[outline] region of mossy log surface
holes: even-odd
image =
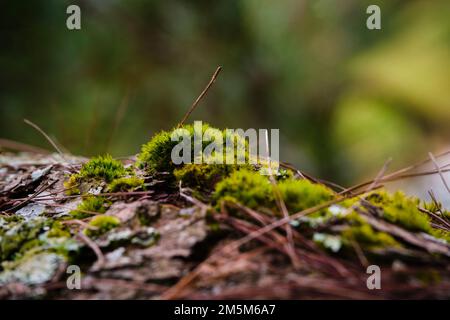
[[[340,299],[450,298],[450,215],[436,203],[425,203],[399,193],[389,194],[381,188],[342,199],[335,190],[287,170],[272,180],[245,165],[235,169],[225,165],[188,165],[163,171],[155,164],[146,169],[145,156],[118,161],[106,156],[89,160],[70,156],[0,153],[0,298],[73,299],[208,299],[212,298],[233,299],[306,299],[311,298]],[[69,265],[77,265],[81,271],[81,289],[68,290],[67,283],[71,274],[66,272]],[[369,289],[367,268],[375,264],[381,269],[381,289]],[[262,228],[283,220],[287,213],[293,217],[289,224],[279,223],[261,233]],[[159,142],[156,146],[164,153],[164,145]]]

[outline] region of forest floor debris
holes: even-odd
[[[59,155],[40,155],[29,153],[1,153],[0,158],[0,298],[97,299],[309,299],[337,299],[450,298],[450,258],[449,231],[450,215],[435,201],[424,203],[403,196],[388,195],[376,185],[372,190],[351,193],[339,199],[339,192],[310,180],[289,169],[288,179],[310,181],[311,185],[301,186],[302,182],[291,182],[298,192],[279,181],[282,198],[292,215],[288,221],[292,231],[290,241],[275,199],[258,193],[256,185],[249,190],[234,189],[234,182],[244,179],[247,186],[261,181],[246,173],[222,183],[218,190],[222,201],[212,200],[215,196],[191,183],[189,190],[173,180],[171,174],[138,172],[140,183],[121,184],[120,191],[109,191],[107,183],[99,184],[92,180],[78,180],[83,192],[71,194],[67,181],[85,165],[86,159],[73,157],[62,160]],[[106,198],[102,212],[77,212],[87,195]],[[81,290],[68,290],[66,281],[69,276],[65,271],[68,265],[79,265],[81,272]],[[371,290],[367,288],[368,265],[378,265],[381,270],[381,290]],[[92,243],[80,239],[80,232]],[[268,183],[261,192],[271,191]],[[124,166],[122,177],[130,174]],[[320,198],[314,198],[314,192],[320,192]]]

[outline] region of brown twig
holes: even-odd
[[[380,170],[370,186],[368,187],[366,191],[370,191],[375,188],[383,177],[387,169],[392,161],[392,158],[388,158],[388,159],[384,164],[381,170]]]
[[[34,146],[19,142],[13,141],[14,140],[5,139],[1,138],[3,139],[0,139],[0,147],[2,147],[13,150],[29,152],[40,154],[49,154],[50,152],[48,150]]]
[[[433,218],[444,224],[447,227],[441,227],[444,228],[446,230],[450,231],[450,223],[449,223],[445,220],[429,210],[426,210],[428,209],[418,207],[418,210],[429,215]]]
[[[422,175],[428,175],[437,173],[439,172],[433,171],[411,174],[405,174],[405,173],[413,170],[431,161],[427,159],[415,164],[398,170],[383,177],[379,182],[393,181],[401,179],[410,177],[414,177]],[[340,194],[346,194],[371,184],[375,180],[371,180],[366,182],[361,183],[348,188],[340,192]],[[450,154],[450,150],[439,154],[435,157],[441,157]],[[442,172],[446,172],[450,170],[442,170],[442,169],[446,167],[445,165],[441,167]]]
[[[36,198],[38,195],[48,189],[56,183],[57,181],[55,180],[34,193],[33,195],[27,198],[26,198],[16,205],[15,205],[7,210],[10,211],[11,211],[16,209],[22,206]]]
[[[30,121],[31,120],[24,119],[24,122],[32,127],[44,136],[46,139],[64,159],[64,154],[52,139],[37,125]]]
[[[78,237],[84,242],[93,250],[97,257],[98,263],[99,265],[103,265],[105,261],[105,260],[104,256],[102,252],[95,242],[93,241],[81,231],[78,233]]]
[[[347,197],[342,196],[335,199],[325,202],[321,204],[301,211],[289,217],[278,220],[268,225],[256,230],[241,238],[232,242],[211,255],[173,286],[162,295],[162,299],[172,299],[174,298],[199,275],[203,266],[214,257],[228,254],[242,246],[244,244],[252,240],[259,238],[265,234],[290,222],[303,216],[313,213],[337,203],[344,201]],[[359,192],[357,195],[363,194],[365,192]]]
[[[450,193],[450,189],[447,183],[440,166],[439,165],[434,156],[430,151],[428,154],[431,160],[435,166],[437,171],[440,176],[443,183],[448,192]]]
[[[118,192],[109,192],[101,193],[102,196],[128,196],[143,195],[143,196],[152,194],[155,192],[151,190],[148,191],[140,191]],[[76,198],[81,198],[86,197],[91,195],[89,194],[81,194],[77,195],[74,195],[64,196],[57,198],[48,197],[48,195],[42,196],[38,196],[34,199],[36,200],[49,200],[58,201]],[[18,198],[20,199],[15,199],[18,200],[22,200],[27,198]]]
[[[271,159],[269,153],[269,147],[268,130],[265,130],[265,139],[266,149],[267,153],[266,158],[268,161],[268,167],[269,179],[273,187],[273,191],[275,196],[277,205],[279,209],[282,213],[285,218],[289,218],[289,213],[280,191],[278,187],[277,183],[273,176],[271,165]],[[285,227],[288,242],[287,244],[287,248],[289,256],[295,268],[299,266],[299,260],[295,253],[295,244],[294,244],[292,228],[290,224],[286,224]]]
[[[217,77],[222,69],[222,68],[223,67],[219,66],[214,73],[210,81],[205,88],[197,98],[192,105],[181,121],[178,125],[178,128],[182,126],[201,100],[207,93],[208,91],[215,81]]]

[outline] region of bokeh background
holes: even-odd
[[[218,127],[241,128],[280,128],[281,158],[314,175],[348,185],[374,176],[389,156],[393,158],[392,170],[426,158],[428,150],[437,153],[450,147],[450,2],[446,0],[383,0],[287,0],[143,1],[94,0],[76,1],[47,0],[35,1],[11,1],[2,1],[0,25],[0,137],[48,148],[48,144],[35,130],[23,123],[23,118],[28,118],[40,126],[71,153],[88,156],[108,152],[115,156],[133,155],[157,130],[173,128],[203,88],[218,65],[224,66],[219,80],[189,120],[202,120]],[[80,5],[82,14],[82,30],[70,32],[66,27],[66,7],[71,4]],[[366,28],[366,7],[371,4],[380,5],[382,14],[382,30],[372,31]]]

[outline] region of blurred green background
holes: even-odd
[[[320,177],[347,184],[375,175],[388,157],[393,157],[393,169],[426,158],[426,151],[438,152],[450,146],[450,1],[358,0],[288,0],[142,1],[94,0],[76,1],[42,0],[38,1],[4,1],[1,6],[0,87],[0,137],[44,147],[49,145],[35,130],[23,123],[23,117],[32,120],[72,153],[88,156],[108,152],[116,156],[134,155],[155,131],[172,128],[177,123],[206,84],[217,66],[222,64],[223,70],[216,84],[189,120],[204,120],[218,127],[241,128],[280,128],[280,158]],[[66,6],[78,3],[82,13],[82,30],[70,32],[66,27]],[[366,7],[371,4],[379,4],[382,15],[382,31],[366,29]]]

